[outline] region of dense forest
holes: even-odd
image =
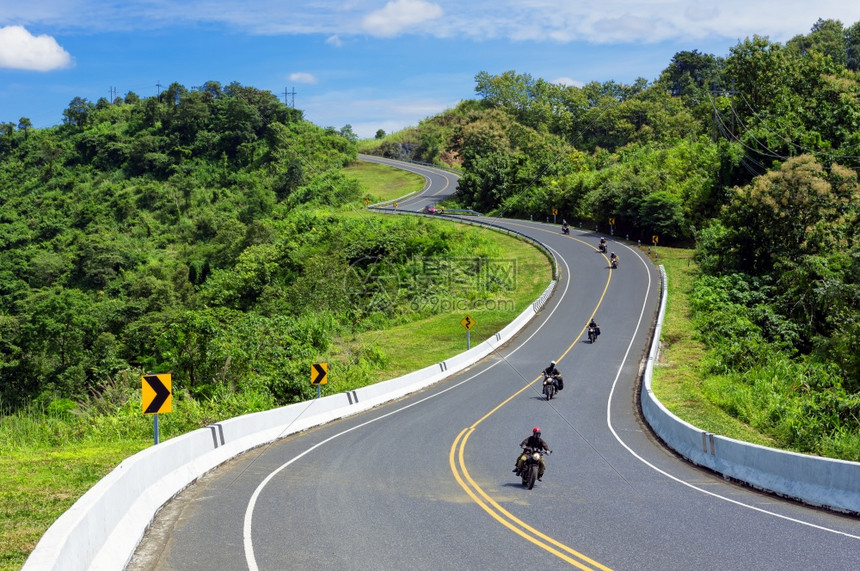
[[[302,400],[316,393],[307,381],[311,362],[341,336],[421,318],[426,304],[416,303],[417,288],[408,287],[417,262],[427,257],[468,256],[475,260],[494,254],[491,242],[456,227],[413,218],[365,215],[362,200],[370,198],[342,168],[356,159],[355,137],[348,125],[339,131],[315,127],[269,92],[239,85],[211,82],[189,91],[177,83],[150,99],[130,94],[112,101],[75,98],[64,112],[61,126],[34,130],[26,118],[0,126],[0,411],[6,413],[35,402],[42,410],[59,412],[90,403],[124,406],[129,396],[116,389],[133,385],[141,372],[173,372],[174,392],[195,399],[240,392],[272,406]],[[355,347],[342,361],[343,376],[359,380],[386,358],[372,347]],[[396,276],[392,293],[380,269]],[[480,268],[457,267],[460,272],[480,272]]]
[[[358,142],[350,127],[319,129],[268,92],[241,85],[210,82],[190,90],[177,83],[150,99],[130,93],[113,101],[72,99],[58,127],[35,130],[27,118],[0,124],[0,409],[7,412],[31,402],[60,409],[104,397],[124,371],[174,372],[176,389],[195,398],[242,391],[279,405],[309,397],[308,364],[338,336],[417,319],[408,287],[389,296],[377,275],[380,259],[401,285],[414,277],[410,261],[425,256],[479,256],[489,247],[461,230],[425,220],[362,216],[363,189],[342,171],[360,149],[379,154],[457,167],[463,172],[455,203],[494,215],[545,217],[555,209],[570,222],[605,231],[614,217],[616,235],[694,248],[700,274],[692,292],[693,316],[709,354],[702,366],[709,378],[726,381],[716,398],[722,408],[791,449],[860,460],[860,219],[860,25],[820,19],[809,32],[782,44],[758,36],[741,41],[724,57],[692,51],[677,52],[657,80],[564,86],[515,72],[476,75],[476,97],[402,132]],[[385,357],[366,346],[347,359],[353,376],[363,376]]]
[[[780,44],[758,36],[741,41],[724,57],[692,51],[678,52],[656,81],[590,83],[581,87],[559,85],[513,71],[494,76],[483,71],[476,76],[476,98],[420,123],[417,127],[376,140],[369,152],[461,167],[464,173],[456,200],[463,206],[496,215],[548,217],[554,208],[571,223],[608,232],[608,219],[615,218],[615,234],[650,244],[656,235],[660,245],[693,246],[701,274],[693,292],[694,319],[710,353],[703,366],[710,377],[728,380],[716,397],[720,406],[788,448],[860,460],[860,218],[860,22],[848,27],[836,20],[818,20],[809,33]]]

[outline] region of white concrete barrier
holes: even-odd
[[[665,313],[667,283],[665,270],[661,265],[662,288],[660,308],[641,389],[641,405],[644,417],[656,434],[670,447],[695,464],[711,469],[727,478],[743,482],[753,487],[812,505],[853,514],[860,514],[860,463],[824,458],[784,451],[743,442],[706,432],[676,417],[657,399],[652,390],[653,369],[659,350],[659,340]]]
[[[239,454],[286,436],[340,418],[353,415],[427,387],[474,364],[508,341],[535,316],[552,293],[556,283],[554,279],[538,300],[531,304],[510,324],[497,334],[473,348],[450,359],[400,377],[344,393],[230,419],[163,442],[129,457],[86,493],[47,530],[25,563],[24,570],[114,570],[124,568],[158,510],[175,495],[205,473]]]

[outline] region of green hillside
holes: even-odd
[[[465,172],[453,203],[487,213],[543,219],[554,212],[574,224],[608,233],[611,219],[615,235],[665,247],[692,249],[681,256],[694,274],[686,294],[683,338],[702,345],[690,367],[696,370],[684,393],[669,400],[689,402],[695,393],[693,409],[718,411],[744,427],[733,435],[743,439],[745,430],[756,432],[773,446],[860,461],[860,203],[860,22],[847,27],[835,20],[818,20],[809,32],[782,44],[757,36],[740,41],[724,57],[692,51],[677,52],[656,81],[590,83],[580,87],[555,84],[524,73],[476,74],[476,98],[400,133],[361,143],[362,152],[456,166]]]

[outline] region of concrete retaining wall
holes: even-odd
[[[429,386],[474,364],[514,337],[543,306],[554,290],[556,283],[554,279],[540,297],[499,333],[469,350],[447,360],[397,378],[354,390],[280,408],[230,419],[160,443],[125,460],[83,496],[47,530],[23,566],[24,570],[116,570],[124,567],[160,507],[199,477],[237,455],[293,433],[361,412]]]
[[[756,488],[812,505],[824,507],[841,512],[860,514],[860,463],[843,461],[793,453],[743,442],[706,432],[676,417],[654,396],[652,389],[653,368],[659,351],[659,340],[665,311],[667,284],[665,269],[661,266],[662,284],[661,304],[653,342],[649,354],[641,392],[641,405],[645,419],[657,435],[670,447],[693,463],[710,469],[732,479],[744,482]]]

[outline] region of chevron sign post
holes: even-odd
[[[317,386],[319,399],[321,396],[321,384],[327,384],[328,367],[328,363],[313,363],[311,370],[311,383]]]
[[[159,444],[159,437],[158,414],[172,412],[172,382],[171,375],[169,374],[148,374],[142,376],[142,406],[143,414],[153,414],[154,436],[154,443]]]

